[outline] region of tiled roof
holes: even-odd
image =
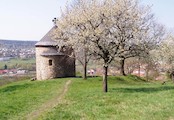
[[[43,46],[47,47],[48,46],[56,46],[57,44],[58,43],[54,40],[52,38],[51,34],[53,30],[54,30],[56,26],[54,26],[41,40],[35,44],[36,47]]]

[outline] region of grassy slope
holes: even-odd
[[[113,119],[124,120],[161,120],[165,120],[174,118],[174,85],[169,83],[167,85],[163,85],[155,83],[148,83],[144,82],[138,78],[131,76],[126,77],[109,77],[109,92],[106,94],[102,92],[102,82],[101,78],[91,78],[86,81],[79,78],[77,79],[72,79],[72,83],[69,88],[68,92],[65,97],[63,101],[56,107],[50,111],[39,118],[39,119],[54,120],[74,120],[82,119],[89,120],[109,120]],[[0,88],[0,119],[21,119],[32,111],[38,108],[41,104],[54,97],[61,91],[67,79],[59,79],[61,80],[56,80],[37,82],[31,82],[27,81],[14,83]]]
[[[11,68],[18,67],[16,68],[21,67],[25,67],[25,68],[29,66],[33,66],[31,65],[35,64],[35,59],[33,58],[34,59],[29,59],[25,60],[21,59],[12,59],[8,61],[1,61],[0,64],[0,69],[4,69],[4,65],[6,64],[8,68]]]
[[[33,82],[29,81],[16,82],[12,84],[7,85],[2,87],[0,87],[0,120],[11,119],[15,119],[17,120],[25,118],[25,116],[31,112],[36,109],[43,103],[44,103],[51,98],[52,98],[61,92],[62,88],[66,81],[67,80],[61,80],[59,81],[53,80],[49,81],[37,81]]]
[[[8,61],[0,61],[0,69],[4,69],[4,65],[7,65],[8,69],[17,68],[21,68],[30,70],[34,68],[35,66],[35,59],[33,58],[31,59],[12,59]],[[0,74],[0,86],[13,82],[18,81],[20,81],[26,78],[28,78],[28,79],[33,77],[33,74],[27,74],[29,75],[21,76],[1,76]]]
[[[140,81],[138,78],[129,76],[130,77],[111,77],[109,81],[109,93],[106,94],[101,92],[101,86],[102,82],[100,77],[95,80],[92,78],[87,81],[78,80],[72,84],[70,89],[64,101],[54,109],[50,112],[40,119],[52,120],[61,119],[66,120],[68,119],[75,120],[81,119],[90,120],[145,120],[149,119],[150,120],[165,120],[174,118],[174,85],[168,85],[162,86],[161,84],[147,83]],[[134,81],[137,79],[139,82]]]

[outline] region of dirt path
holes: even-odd
[[[37,118],[45,112],[57,106],[60,102],[64,96],[67,91],[68,91],[68,87],[71,83],[71,80],[67,81],[60,95],[55,98],[50,100],[42,105],[42,106],[37,109],[39,110],[34,111],[28,115],[27,114],[27,118],[26,116],[27,120],[33,120]]]

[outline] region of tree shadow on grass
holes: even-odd
[[[163,86],[159,87],[149,87],[135,88],[111,88],[111,91],[114,91],[126,93],[133,93],[138,92],[147,93],[156,92],[163,91],[174,90],[174,86]]]
[[[16,85],[8,86],[4,88],[0,89],[0,92],[6,93],[7,92],[12,92],[16,90],[25,90],[27,88],[32,86],[32,84],[25,84],[21,85]]]

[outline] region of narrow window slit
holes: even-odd
[[[49,66],[52,66],[52,60],[49,60]]]

